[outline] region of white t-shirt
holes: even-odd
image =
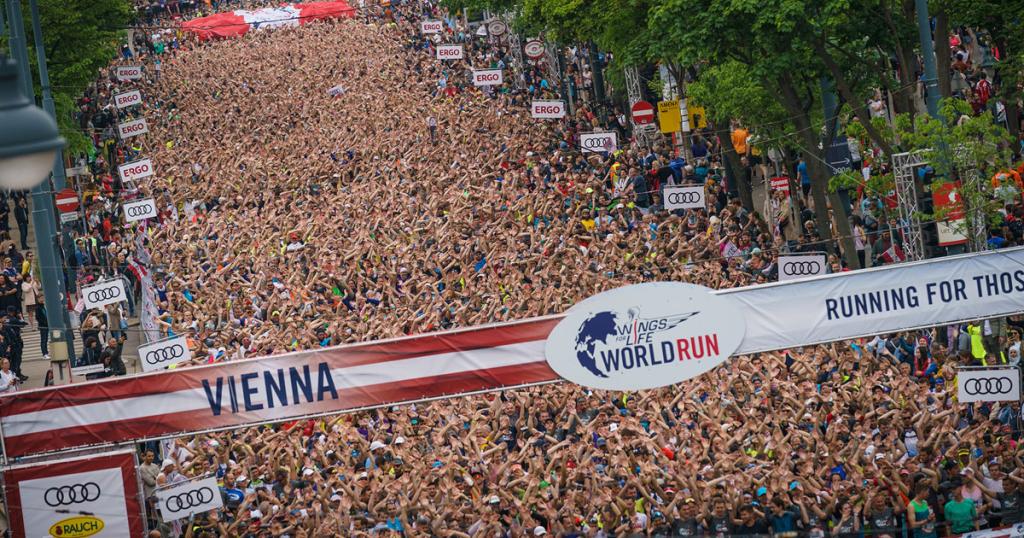
[[[9,393],[17,390],[17,379],[16,375],[13,371],[7,370],[9,371],[0,371],[0,393]]]

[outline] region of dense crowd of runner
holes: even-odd
[[[89,231],[75,234],[78,277],[131,273],[135,233],[142,233],[156,280],[161,336],[188,335],[197,363],[232,360],[556,313],[599,291],[643,281],[680,280],[720,288],[775,281],[777,254],[820,247],[814,223],[778,191],[767,215],[743,207],[723,182],[718,141],[696,136],[688,164],[662,143],[651,149],[625,142],[629,134],[613,114],[606,126],[583,100],[563,122],[530,119],[530,99],[557,97],[557,86],[539,66],[527,66],[501,86],[481,91],[469,82],[469,67],[520,67],[505,44],[477,36],[457,22],[436,39],[419,34],[419,20],[436,7],[398,4],[364,10],[359,18],[250,33],[242,38],[198,44],[171,28],[140,33],[114,65],[146,65],[145,81],[120,84],[108,73],[83,103],[83,125],[94,133],[101,154],[91,163],[103,185],[90,205]],[[1020,409],[1005,405],[962,405],[955,400],[955,365],[1019,361],[1021,322],[1010,319],[740,357],[700,378],[668,389],[631,393],[592,392],[567,383],[179,439],[142,466],[145,490],[209,473],[220,480],[226,509],[154,530],[162,536],[687,536],[691,535],[934,536],[1022,522],[1023,449],[1018,445]],[[137,187],[157,200],[161,218],[142,232],[119,227],[115,199],[139,195],[115,179],[115,165],[142,155],[153,159],[158,174]],[[151,134],[119,144],[108,136],[117,116],[109,96],[126,88],[142,88]],[[710,210],[669,213],[661,209],[661,188],[677,183],[706,184]],[[878,214],[869,237],[857,213],[857,243],[878,265],[900,235],[895,223]],[[619,129],[624,148],[611,154],[579,153],[578,134],[596,127]],[[97,311],[80,314],[96,336],[126,326]],[[145,7],[149,24],[196,6],[162,1]],[[458,41],[467,47],[467,61],[435,60],[433,46]],[[833,254],[832,271],[844,270]]]

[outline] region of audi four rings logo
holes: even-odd
[[[984,378],[974,378],[968,379],[963,382],[964,390],[968,395],[985,395],[1008,394],[1013,390],[1013,381],[1009,377],[1001,376],[1000,377]]]
[[[697,203],[701,201],[701,194],[697,192],[682,192],[670,192],[666,195],[669,202],[674,204],[685,203]]]
[[[783,274],[790,276],[811,275],[817,275],[821,270],[821,264],[817,261],[805,261],[803,262],[792,262],[784,264],[782,267]]]
[[[109,299],[117,298],[121,295],[121,291],[119,287],[116,286],[110,287],[91,290],[86,294],[89,301],[94,303]]]
[[[148,351],[145,356],[146,363],[153,365],[170,360],[182,357],[184,356],[184,347],[179,344],[175,344],[171,346],[155,349]]]
[[[583,147],[590,148],[603,148],[611,145],[611,140],[606,138],[600,138],[596,137],[594,138],[588,138],[583,140],[582,143]]]
[[[142,205],[134,206],[129,206],[125,208],[127,216],[132,217],[144,216],[152,213],[151,207],[147,203]]]
[[[204,487],[197,489],[170,496],[166,499],[165,504],[166,509],[170,512],[177,512],[201,506],[212,501],[214,497],[214,492],[208,487]]]
[[[87,483],[48,488],[44,494],[44,502],[51,507],[55,507],[80,503],[96,501],[100,498],[101,492],[99,485],[93,482],[87,482]]]

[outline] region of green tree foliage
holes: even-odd
[[[77,100],[88,85],[95,81],[99,69],[108,64],[127,34],[125,29],[135,12],[129,0],[38,0],[43,38],[58,123],[62,134],[69,143],[69,150],[73,153],[86,150],[88,142],[73,118]],[[38,74],[28,3],[23,1],[23,9],[36,89],[39,93]]]

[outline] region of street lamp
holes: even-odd
[[[53,169],[56,152],[65,144],[52,117],[34,104],[19,88],[17,63],[13,60],[0,55],[0,187],[9,190],[27,190],[43,182]]]

